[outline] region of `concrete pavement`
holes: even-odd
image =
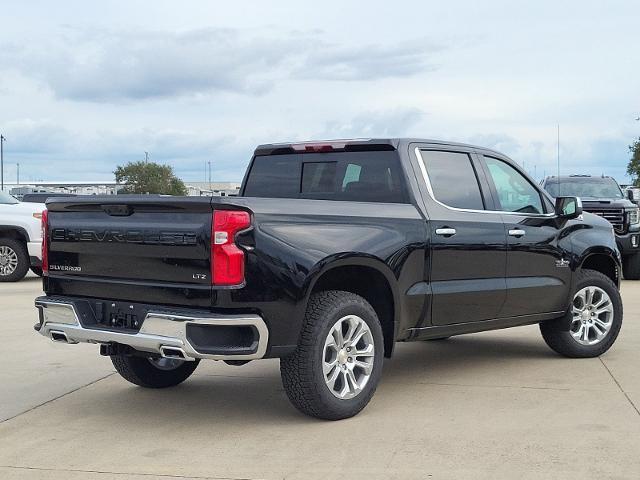
[[[7,341],[0,350],[0,479],[143,479],[154,478],[259,479],[367,478],[376,479],[472,478],[565,479],[640,479],[640,282],[624,282],[625,325],[612,350],[600,359],[570,360],[557,356],[546,347],[535,326],[457,337],[441,342],[400,343],[393,359],[386,361],[382,382],[370,405],[356,418],[338,422],[322,422],[302,416],[289,404],[281,387],[277,360],[256,361],[239,368],[216,362],[202,362],[194,376],[182,385],[168,390],[146,390],[130,385],[115,374],[109,360],[97,355],[97,345],[57,345],[37,335],[31,328],[37,317],[32,300],[40,291],[39,279],[31,278],[16,284],[0,284],[0,320]]]

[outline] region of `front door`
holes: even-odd
[[[501,213],[489,210],[493,203],[485,177],[479,175],[479,164],[472,151],[463,149],[447,150],[441,147],[434,149],[424,147],[415,150],[421,172],[426,185],[425,201],[428,213],[431,243],[430,248],[430,281],[432,296],[431,325],[443,325],[482,321],[496,318],[503,306],[506,296],[505,270],[506,266],[506,236]]]
[[[507,236],[506,301],[499,317],[510,317],[564,311],[567,306],[572,273],[569,264],[570,254],[563,246],[570,248],[568,239],[563,239],[561,224],[557,222],[552,206],[535,185],[513,166],[499,158],[484,155],[483,161],[497,204],[497,209],[502,211]]]

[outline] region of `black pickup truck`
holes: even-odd
[[[614,178],[606,176],[570,175],[558,177],[554,176],[548,177],[542,182],[542,187],[553,196],[575,196],[581,199],[583,206],[583,210],[602,217],[609,221],[613,226],[619,251],[622,255],[623,273],[626,280],[640,280],[640,211],[638,207],[633,201],[633,192],[629,190],[625,195]]]
[[[558,197],[555,202],[512,161],[498,152],[474,146],[416,139],[372,139],[308,143],[261,145],[255,150],[238,198],[188,198],[153,196],[68,198],[51,200],[43,220],[44,296],[35,299],[40,318],[34,329],[54,341],[69,343],[86,342],[99,344],[101,354],[109,356],[120,375],[137,386],[156,388],[173,386],[190,377],[201,359],[222,360],[234,366],[259,358],[280,358],[281,377],[288,397],[301,412],[327,420],[354,416],[369,402],[381,377],[383,358],[392,356],[395,342],[441,339],[461,334],[539,323],[543,338],[552,349],[567,357],[595,357],[609,350],[619,333],[623,313],[619,289],[620,256],[610,222],[583,212],[576,197]]]

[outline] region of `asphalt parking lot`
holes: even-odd
[[[31,330],[36,317],[32,299],[40,293],[40,279],[29,277],[20,283],[0,285],[0,319],[6,341],[0,350],[0,479],[100,479],[197,478],[201,479],[358,478],[378,479],[469,478],[568,479],[640,479],[640,282],[624,282],[625,322],[619,339],[610,352],[598,359],[572,360],[559,357],[545,346],[536,326],[457,337],[447,341],[400,344],[393,359],[386,362],[382,383],[368,408],[354,419],[331,423],[301,416],[289,403],[281,386],[277,360],[258,361],[239,368],[216,362],[203,362],[190,380],[173,389],[154,391],[134,387],[116,375],[108,359],[97,355],[98,346],[53,344]]]

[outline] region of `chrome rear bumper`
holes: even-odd
[[[34,304],[41,311],[39,333],[55,341],[73,344],[79,343],[110,344],[115,343],[129,346],[137,350],[151,353],[168,358],[181,358],[185,360],[205,359],[224,360],[251,360],[261,358],[265,355],[269,335],[267,326],[259,315],[209,315],[196,317],[160,312],[148,312],[138,333],[119,332],[103,328],[87,328],[81,324],[74,304],[61,301],[45,300],[39,297]],[[187,325],[212,326],[254,327],[257,337],[257,345],[251,353],[225,354],[213,354],[200,352],[189,342],[187,334]]]

